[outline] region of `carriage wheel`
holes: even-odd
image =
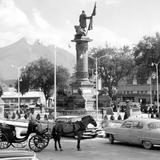
[[[45,134],[42,135],[44,142],[44,148],[48,146],[50,139],[49,135]]]
[[[45,144],[42,136],[39,135],[36,135],[32,136],[29,140],[29,148],[35,152],[40,152],[41,151],[45,148]]]
[[[6,135],[7,134],[1,133],[0,136],[0,149],[4,149],[8,148],[11,144],[10,142],[9,144],[9,141]]]

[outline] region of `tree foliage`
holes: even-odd
[[[155,71],[155,66],[152,64],[157,63],[159,63],[160,61],[160,34],[158,33],[157,32],[155,36],[144,36],[142,40],[140,40],[136,46],[134,48],[134,55],[135,61],[137,68],[137,78],[140,84],[141,83],[145,83],[146,81],[153,71]]]
[[[22,94],[23,94],[29,90],[32,89],[38,89],[44,92],[44,94],[47,100],[53,93],[54,81],[54,65],[47,59],[41,58],[27,65],[25,69],[22,70],[20,80],[20,90]],[[68,84],[69,74],[67,69],[61,66],[57,66],[56,69],[56,74],[57,88],[63,90],[68,86]],[[16,84],[16,89],[17,87],[17,82]]]
[[[119,80],[129,74],[130,74],[134,66],[134,61],[132,55],[131,57],[131,52],[129,48],[130,47],[124,47],[119,49],[106,46],[106,48],[100,49],[94,49],[90,52],[94,52],[93,56],[98,58],[98,74],[100,78],[101,78],[103,83],[102,85],[103,87],[107,87],[109,96],[113,98],[114,93],[114,88],[117,88]],[[92,60],[92,64],[88,64],[92,67],[94,62],[94,66],[95,66],[95,61]]]

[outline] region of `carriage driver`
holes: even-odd
[[[29,119],[29,121],[33,126],[38,127],[39,123],[39,121],[35,118],[34,113],[34,108],[30,108]]]

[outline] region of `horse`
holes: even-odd
[[[75,137],[76,135],[77,137],[77,150],[79,151],[81,150],[80,146],[80,142],[82,138],[82,135],[86,129],[88,124],[93,124],[96,128],[97,124],[95,120],[94,120],[92,116],[89,115],[85,116],[80,120],[82,121],[70,122],[63,122],[61,121],[56,123],[54,127],[53,125],[52,133],[51,134],[53,139],[54,139],[55,144],[55,148],[56,152],[58,150],[57,146],[57,142],[58,142],[60,151],[64,150],[62,149],[60,141],[62,136],[66,134],[66,135],[69,134],[73,133]]]

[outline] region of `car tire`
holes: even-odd
[[[111,134],[109,134],[109,142],[110,144],[114,144],[114,136]]]
[[[150,141],[143,141],[142,144],[144,148],[149,150],[150,149],[154,146],[153,145]]]

